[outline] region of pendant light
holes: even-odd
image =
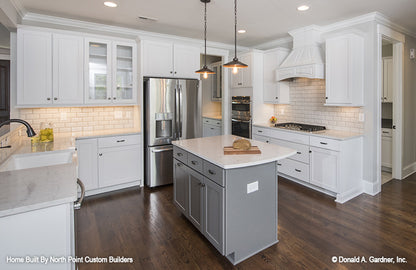
[[[207,55],[206,51],[207,49],[207,37],[206,39],[207,31],[207,10],[206,5],[212,0],[199,0],[204,3],[204,8],[205,6],[204,13],[204,34],[205,48],[204,61],[204,65],[202,68],[202,69],[197,70],[195,73],[203,74],[203,78],[206,79],[208,78],[208,74],[215,74],[215,72],[211,70],[207,67],[206,61]]]
[[[237,0],[234,1],[235,7],[234,11],[235,13],[235,56],[232,61],[225,64],[222,66],[229,68],[233,68],[233,73],[235,74],[237,73],[239,68],[246,68],[249,66],[239,61],[237,57]]]

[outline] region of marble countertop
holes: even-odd
[[[255,123],[257,124],[253,124],[253,126],[263,127],[272,129],[273,130],[278,130],[300,134],[326,138],[340,140],[346,140],[355,138],[363,136],[363,134],[346,131],[332,130],[327,130],[312,132],[308,132],[292,130],[274,127],[269,124],[263,123]]]
[[[265,143],[253,140],[250,140],[253,146],[258,146],[262,154],[224,155],[223,148],[225,146],[232,146],[233,141],[239,136],[227,135],[223,135],[221,136],[208,137],[176,141],[172,142],[174,146],[177,146],[222,168],[227,169],[237,168],[258,165],[283,159],[296,154],[296,151],[293,149]]]
[[[66,203],[74,202],[77,198],[77,181],[76,170],[77,162],[75,156],[71,163],[26,169],[0,172],[0,217],[17,214],[25,212]]]
[[[222,114],[218,113],[204,113],[202,117],[204,118],[208,118],[216,120],[222,120]]]

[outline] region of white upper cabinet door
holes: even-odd
[[[113,67],[112,98],[114,103],[137,103],[137,61],[134,59],[137,59],[137,48],[135,43],[122,43],[118,42],[113,44]]]
[[[175,44],[173,48],[174,48],[174,62],[173,60],[174,66],[174,76],[180,78],[192,78],[199,79],[201,75],[194,72],[200,69],[200,51],[199,47],[188,46],[184,45]]]
[[[174,76],[173,55],[173,44],[169,42],[161,42],[144,40],[142,43],[143,69],[143,76],[168,77]]]
[[[84,74],[84,68],[83,70],[84,62],[83,57],[84,45],[82,37],[58,34],[53,34],[53,104],[83,104],[84,95],[83,97],[84,90],[84,82],[83,78]]]
[[[289,90],[289,86],[287,82],[278,82],[276,79],[276,70],[280,65],[282,61],[286,58],[289,52],[285,49],[275,49],[264,53],[263,64],[263,99],[264,103],[281,104],[290,104]]]
[[[18,29],[17,34],[17,105],[44,105],[52,103],[52,34],[50,33],[35,31],[20,29]]]
[[[383,94],[382,101],[385,102],[393,102],[393,62],[392,57],[387,57],[383,58]]]
[[[326,40],[326,101],[325,105],[342,106],[363,106],[364,102],[364,40],[361,36],[354,34],[347,34],[331,38]]]
[[[234,74],[232,68],[230,68],[231,80],[231,87],[234,88],[248,88],[252,87],[252,53],[248,53],[241,55],[238,57],[240,62],[244,63],[245,64],[249,66],[247,67],[238,69],[238,72]]]
[[[98,103],[103,104],[112,102],[111,89],[112,89],[111,80],[111,41],[107,40],[91,39],[85,39],[85,84],[85,99],[86,103]]]

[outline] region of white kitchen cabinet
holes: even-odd
[[[393,102],[393,61],[392,57],[384,57],[383,60],[382,71],[383,77],[382,102]]]
[[[220,120],[208,118],[203,117],[203,137],[205,137],[218,136],[222,134],[222,120]]]
[[[231,87],[234,88],[249,88],[253,86],[252,81],[252,71],[253,73],[252,66],[252,57],[253,57],[252,53],[247,53],[239,56],[239,61],[244,63],[245,64],[249,66],[245,68],[240,68],[236,74],[233,73],[233,69],[231,68],[230,67],[231,81]]]
[[[137,144],[136,146],[123,146],[119,147],[99,148],[98,168],[98,172],[99,182],[100,187],[105,187],[117,185],[135,181],[139,180],[140,176],[139,165],[141,161],[140,152],[140,148]]]
[[[137,68],[136,44],[132,42],[127,42],[99,39],[86,38],[85,41],[86,61],[85,59],[86,73],[85,97],[86,103],[95,104],[102,104],[125,103],[133,104],[137,103],[137,82],[136,78]]]
[[[143,67],[143,76],[164,77],[191,78],[199,79],[200,75],[194,72],[200,68],[200,51],[199,47],[177,44],[170,42],[143,40],[142,43]]]
[[[140,141],[140,135],[126,135],[120,136],[85,139],[77,139],[76,146],[77,144],[78,166],[78,174],[80,179],[85,183],[86,191],[86,195],[91,195],[137,185],[141,185],[142,171],[142,147]]]
[[[326,39],[326,100],[325,105],[338,106],[364,106],[364,38],[356,34],[349,33]]]
[[[52,104],[52,33],[35,31],[23,29],[18,29],[17,34],[17,105],[23,106],[32,105],[45,105]]]
[[[98,179],[98,166],[97,168],[98,160],[97,152],[98,150],[97,139],[93,138],[94,139],[87,139],[77,140],[76,144],[78,163],[79,164],[78,169],[78,177],[84,184],[86,190],[93,190],[99,188]]]
[[[270,50],[265,52],[263,56],[263,99],[264,103],[281,104],[290,104],[289,87],[288,82],[279,82],[276,77],[276,70],[287,56],[290,50],[281,48]]]
[[[66,105],[75,104],[82,104],[84,97],[84,88],[83,86],[84,82],[83,55],[84,49],[83,38],[78,36],[58,34],[53,34],[53,57],[52,55],[53,63],[53,90],[51,96],[53,99],[52,104],[62,104]]]
[[[64,263],[51,263],[45,264],[34,262],[37,256],[40,262],[40,256],[44,256],[49,259],[50,256],[58,258],[62,257],[66,258],[75,256],[74,215],[73,203],[67,203],[13,215],[7,216],[0,218],[0,238],[2,243],[0,246],[0,253],[3,257],[0,261],[0,269],[19,270],[32,269],[75,270],[75,264],[70,262]],[[33,263],[6,263],[6,255],[16,258],[23,258],[25,261],[27,256],[33,259]]]
[[[382,131],[382,166],[388,168],[392,168],[392,131],[391,129],[383,128]]]
[[[339,178],[338,175],[340,171],[339,168],[339,152],[334,151],[320,148],[316,147],[310,147],[310,183],[323,188],[334,192],[338,192],[337,183]]]

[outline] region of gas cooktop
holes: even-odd
[[[290,123],[285,123],[275,124],[275,127],[280,128],[286,129],[293,130],[308,132],[312,132],[325,130],[327,128],[324,126],[312,125],[297,123],[288,122]]]

